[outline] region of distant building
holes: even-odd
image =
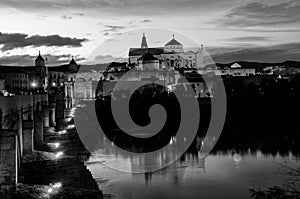
[[[203,58],[203,46],[199,49],[195,51],[191,50],[185,50],[183,45],[178,41],[176,40],[174,34],[172,39],[163,46],[164,47],[148,48],[146,38],[144,33],[142,39],[141,48],[129,48],[129,64],[133,64],[133,65],[137,66],[140,58],[147,52],[151,53],[155,57],[156,57],[159,63],[159,70],[166,67],[175,68],[183,68],[181,67],[190,68],[203,68],[204,66],[202,56]]]
[[[69,64],[59,66],[47,67],[46,64],[46,60],[42,57],[40,53],[35,60],[35,66],[0,66],[1,73],[1,77],[5,82],[5,89],[10,92],[15,93],[20,93],[20,94],[33,91],[33,90],[40,91],[44,91],[53,89],[56,90],[64,88],[65,84],[68,80],[68,75],[74,73],[78,71],[80,67],[72,57],[72,59]]]

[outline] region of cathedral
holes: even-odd
[[[150,70],[149,63],[151,61],[153,66],[152,69],[157,70],[161,70],[164,68],[193,68],[198,69],[204,67],[203,60],[203,46],[196,51],[189,50],[185,50],[183,46],[180,42],[175,39],[175,35],[173,35],[171,40],[164,45],[163,47],[149,48],[147,42],[146,38],[145,33],[143,33],[142,40],[140,48],[129,48],[129,64],[134,65],[137,69],[142,70]],[[143,61],[147,56],[147,66],[143,66],[145,65]],[[149,60],[151,54],[153,55],[153,59]]]

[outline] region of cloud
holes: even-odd
[[[71,10],[77,12],[82,12],[82,10],[95,11],[101,15],[101,14],[105,13],[105,16],[110,15],[117,16],[115,15],[145,16],[149,15],[154,16],[159,14],[164,15],[168,14],[177,15],[180,13],[180,15],[190,15],[191,13],[208,12],[212,10],[224,9],[232,5],[240,0],[226,0],[228,1],[220,0],[168,0],[122,0],[71,0],[47,0],[49,1],[41,0],[24,0],[20,1],[16,0],[0,0],[0,6],[7,6],[19,9],[20,10],[38,11],[42,11],[46,10],[48,11],[67,10]]]
[[[277,62],[281,62],[289,60],[296,61],[300,61],[300,43],[284,43],[286,44],[281,44],[270,46],[264,46],[266,47],[258,46],[245,48],[241,47],[242,48],[234,47],[224,47],[222,48],[218,47],[208,48],[207,50],[214,60],[216,62],[223,63],[227,63],[237,61],[247,61],[270,62],[272,63]]]
[[[125,26],[111,25],[105,25],[105,29],[101,32],[103,32],[103,36],[114,35],[119,35],[123,33],[118,32],[125,29],[126,28]]]
[[[272,40],[268,37],[260,36],[251,36],[249,37],[237,37],[226,39],[222,39],[221,41],[237,42],[261,42],[268,41]]]
[[[145,23],[149,23],[152,22],[152,21],[148,19],[145,19],[139,22]]]
[[[4,56],[0,57],[0,65],[22,66],[34,66],[34,61],[36,58],[36,56],[35,56],[27,54],[23,55],[18,55]],[[57,65],[66,64],[70,62],[72,56],[70,54],[66,55],[54,55],[46,54],[42,56],[45,58],[47,58],[48,62],[48,65]],[[81,61],[86,59],[78,56],[76,56],[76,62]]]
[[[251,2],[247,4],[238,6],[232,9],[225,15],[221,18],[216,22],[222,27],[252,27],[275,26],[283,26],[299,24],[300,18],[300,5],[299,1],[295,0],[287,0],[281,3],[273,4],[269,4],[257,2]]]
[[[105,26],[106,30],[106,31],[115,32],[117,32],[121,30],[127,28],[124,26],[111,25],[107,25]]]
[[[111,55],[98,55],[94,58],[93,62],[96,63],[103,63],[118,62],[122,62],[127,61],[126,58],[119,57],[115,57]]]
[[[61,18],[64,19],[72,19],[72,17],[70,16],[62,15]]]
[[[83,13],[74,13],[73,15],[82,17],[86,15]]]
[[[76,47],[81,47],[83,42],[89,41],[85,38],[81,39],[66,37],[62,37],[58,35],[54,35],[44,36],[36,35],[30,36],[26,34],[20,33],[0,33],[0,45],[3,45],[1,49],[2,51],[6,51],[11,50],[15,48],[20,48],[30,46],[36,47],[45,46],[55,46],[59,47],[63,46]]]

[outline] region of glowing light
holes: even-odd
[[[53,188],[49,188],[48,191],[48,193],[52,193],[53,192]]]
[[[54,143],[54,145],[57,149],[58,147],[59,149],[60,143]]]
[[[58,158],[63,155],[63,152],[60,152],[56,153],[55,157]]]
[[[58,131],[58,133],[59,135],[66,134],[67,131],[65,130],[60,130],[62,131]]]
[[[36,87],[37,85],[37,83],[36,82],[32,82],[31,85],[32,87]]]
[[[63,185],[59,182],[56,183],[52,186],[55,188],[59,188]]]
[[[69,125],[66,127],[69,129],[75,128],[75,125],[73,124]]]
[[[66,121],[69,122],[73,119],[71,118],[67,118]]]

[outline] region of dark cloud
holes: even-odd
[[[72,19],[72,17],[70,16],[62,15],[61,18],[64,19]]]
[[[300,18],[300,6],[299,1],[295,0],[287,0],[281,3],[273,4],[268,4],[257,2],[251,2],[245,5],[241,5],[236,7],[232,9],[224,16],[218,20],[219,25],[223,27],[246,27],[269,26],[282,26],[294,24],[299,24]]]
[[[36,58],[36,56],[34,56],[26,54],[27,55],[16,55],[6,56],[0,57],[0,65],[20,66],[34,66],[34,61]],[[47,58],[48,65],[59,65],[69,63],[71,59],[72,55],[68,54],[69,55],[54,55],[46,54],[42,56],[45,58]],[[78,56],[75,57],[75,58],[77,62],[80,61],[85,60],[85,59]]]
[[[38,0],[0,0],[0,6],[3,5],[13,7],[22,10],[36,11],[45,10],[67,10],[65,9],[74,10],[93,10],[99,13],[105,13],[106,17],[108,15],[137,15],[141,16],[162,14],[161,15],[171,14],[176,15],[180,12],[180,15],[190,15],[191,13],[208,12],[211,10],[215,10],[227,8],[237,2],[239,0],[184,0],[150,0],[105,0],[59,0],[61,1],[53,0],[44,1]]]
[[[118,32],[125,29],[126,28],[125,26],[111,25],[105,25],[105,29],[103,31],[103,36],[114,35],[120,35],[123,33]]]
[[[26,34],[20,33],[0,33],[0,45],[4,46],[0,49],[3,51],[11,50],[15,48],[25,47],[30,46],[36,47],[45,46],[55,46],[59,47],[63,46],[76,47],[81,47],[83,42],[89,41],[85,38],[81,39],[66,37],[62,37],[58,35],[54,35],[44,36],[36,35],[30,36]]]
[[[127,28],[124,26],[111,25],[107,25],[105,26],[106,30],[105,31],[113,32],[117,32],[121,30]]]
[[[128,60],[125,58],[119,57],[115,57],[111,55],[99,55],[95,57],[93,61],[95,63],[103,63],[118,62],[123,62]]]
[[[83,13],[74,13],[73,15],[82,17],[86,15]]]
[[[300,43],[285,43],[287,44],[282,44],[271,46],[265,47],[259,46],[244,48],[246,47],[237,48],[239,47],[227,47],[219,48],[221,47],[208,48],[207,50],[214,60],[216,62],[223,63],[227,63],[237,61],[247,61],[270,62],[272,63],[277,62],[281,62],[285,61],[290,60],[300,61]]]
[[[260,36],[251,36],[249,37],[237,37],[226,39],[222,39],[221,41],[237,42],[261,42],[268,41],[272,40],[268,37]]]
[[[152,21],[148,19],[145,19],[140,22],[144,23],[148,23],[152,22]]]

